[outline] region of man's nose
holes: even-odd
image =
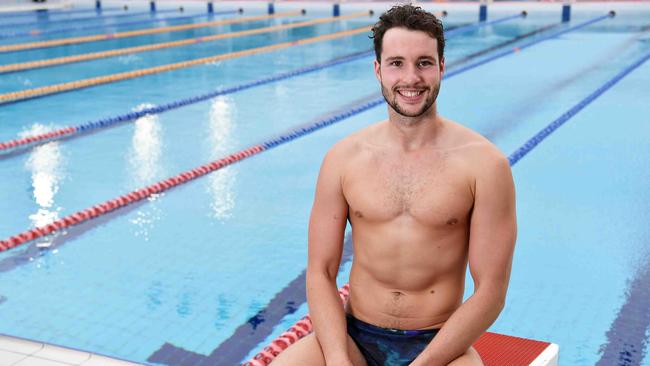
[[[406,83],[410,84],[414,84],[420,81],[421,79],[421,70],[415,66],[408,66],[404,68],[403,81]]]

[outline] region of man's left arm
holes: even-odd
[[[450,317],[433,340],[410,366],[445,366],[465,353],[469,348],[489,327],[497,318],[504,306],[509,280],[516,237],[516,216],[514,183],[508,160],[500,153],[493,153],[487,158],[490,162],[480,164],[476,176],[474,206],[471,215],[469,239],[469,265],[475,288],[474,292]]]

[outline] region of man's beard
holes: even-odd
[[[394,90],[393,93],[393,98],[392,102],[387,94],[387,90],[381,82],[381,86],[382,94],[386,102],[399,114],[405,117],[410,117],[412,118],[419,117],[426,113],[436,101],[440,88],[440,83],[437,84],[433,89],[429,89],[431,92],[429,96],[426,100],[422,108],[418,111],[414,113],[409,113],[402,109],[399,105],[397,101],[397,96],[398,92]]]

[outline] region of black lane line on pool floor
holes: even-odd
[[[203,355],[166,343],[149,357],[147,361],[173,366],[238,365],[248,354],[254,346],[260,344],[270,335],[285,316],[295,313],[301,305],[305,303],[306,295],[305,283],[306,279],[306,270],[303,270],[300,274],[270,300],[267,305],[235,330],[233,334],[207,356]],[[346,234],[340,268],[350,261],[353,255],[351,234]]]
[[[601,347],[600,352],[602,356],[595,366],[607,366],[612,365],[627,366],[640,365],[647,352],[648,341],[646,335],[650,325],[650,258],[647,258],[632,282],[626,296],[626,300],[606,334],[607,340]]]

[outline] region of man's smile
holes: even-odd
[[[396,93],[405,98],[408,100],[410,99],[413,100],[417,100],[419,96],[420,96],[427,90],[424,88],[406,88],[400,87],[395,89]]]

